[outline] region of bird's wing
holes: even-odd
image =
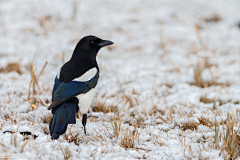
[[[60,85],[62,83],[59,79],[59,78],[58,74],[55,79],[55,80],[52,93],[52,102],[53,100],[53,95],[56,90]]]
[[[79,77],[74,79],[73,81],[81,82],[85,82],[90,80],[96,75],[98,71],[96,67],[93,68],[84,73],[83,75]],[[52,102],[53,100],[53,95],[56,90],[62,82],[62,81],[59,80],[60,78],[59,79],[60,75],[60,71],[62,70],[60,70],[55,79],[55,82],[53,87],[52,96]]]
[[[85,82],[72,81],[68,83],[64,83],[64,82],[61,83],[53,94],[52,99],[53,103],[50,105],[48,109],[51,109],[59,105],[69,99],[78,95],[82,93],[86,93],[90,90],[96,86],[99,76],[99,72],[97,72],[95,76],[89,80]]]
[[[77,104],[70,102],[66,101],[68,102],[65,102],[57,109],[52,118],[49,126],[50,134],[52,139],[58,139],[60,135],[66,132],[68,124],[75,124],[76,122],[76,115],[75,117],[76,111],[76,106]]]

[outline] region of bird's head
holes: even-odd
[[[75,48],[73,55],[74,56],[81,55],[79,54],[84,55],[82,54],[88,55],[92,57],[96,57],[97,54],[99,50],[103,47],[113,44],[113,42],[107,40],[103,40],[95,36],[90,35],[90,36],[83,37],[78,43]]]

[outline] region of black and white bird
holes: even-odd
[[[55,82],[52,93],[52,103],[48,109],[52,109],[52,113],[54,114],[49,126],[50,132],[52,139],[58,139],[60,135],[66,132],[68,124],[76,124],[76,119],[75,115],[79,110],[83,114],[82,123],[84,127],[84,132],[86,135],[86,130],[85,128],[87,120],[87,112],[92,102],[92,100],[95,94],[95,87],[97,84],[99,76],[99,68],[96,59],[97,54],[100,49],[105,46],[113,44],[113,42],[107,40],[103,40],[97,37],[93,36],[86,36],[80,40],[76,46],[72,56],[70,60],[63,65],[60,70],[55,79]]]

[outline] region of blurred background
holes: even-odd
[[[18,133],[19,144],[24,143],[23,147],[19,146],[13,148],[11,137],[6,138],[6,134],[0,133],[1,143],[5,145],[3,151],[20,153],[24,148],[32,153],[48,153],[52,151],[62,154],[58,146],[50,141],[48,127],[52,114],[46,108],[51,102],[51,95],[54,79],[60,68],[71,56],[75,46],[80,39],[87,35],[94,35],[114,42],[114,45],[105,48],[100,51],[97,58],[100,69],[100,77],[97,88],[97,93],[92,106],[92,113],[93,117],[89,118],[88,126],[89,137],[105,137],[100,141],[86,138],[83,142],[90,146],[69,143],[62,137],[62,144],[69,146],[74,158],[83,155],[87,157],[95,154],[95,147],[105,159],[107,150],[111,151],[108,156],[111,160],[113,155],[117,158],[121,156],[155,159],[159,159],[159,155],[168,159],[172,155],[174,159],[180,159],[185,156],[185,150],[187,146],[188,158],[192,159],[194,153],[200,160],[200,156],[208,158],[212,156],[204,153],[212,152],[203,146],[202,151],[191,150],[191,145],[199,149],[201,137],[205,134],[204,145],[207,140],[212,147],[217,145],[212,143],[215,133],[212,127],[216,119],[222,122],[226,122],[227,110],[237,117],[240,109],[240,0],[130,0],[25,0],[0,0],[0,130],[22,127],[39,136],[35,142],[26,144]],[[126,132],[131,131],[127,127],[140,127],[139,134],[141,144],[135,142],[135,146],[145,148],[141,150],[125,150],[120,147],[130,148],[118,143],[125,139],[119,139],[109,114],[110,110],[114,113]],[[112,127],[116,139],[106,134],[104,128],[96,134],[94,129],[106,125],[108,129]],[[70,127],[75,133],[83,133],[80,119],[77,119],[77,124]],[[67,134],[73,141],[82,140],[81,134],[76,136],[68,130]],[[106,142],[108,149],[99,147]],[[218,158],[220,154],[214,151],[214,156]],[[42,143],[48,143],[50,147],[46,148]],[[163,141],[157,143],[154,141],[161,139],[162,135]],[[222,146],[223,142],[219,140],[219,145]],[[189,146],[185,145],[185,138]],[[156,133],[155,138],[152,133]]]

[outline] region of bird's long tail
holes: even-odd
[[[53,139],[58,139],[60,135],[64,134],[66,132],[68,124],[75,124],[76,122],[76,116],[75,116],[77,111],[78,105],[78,99],[74,97],[74,98],[71,99],[65,102],[55,109],[56,108],[53,108],[52,113],[54,114],[51,120],[49,128],[51,137]]]

